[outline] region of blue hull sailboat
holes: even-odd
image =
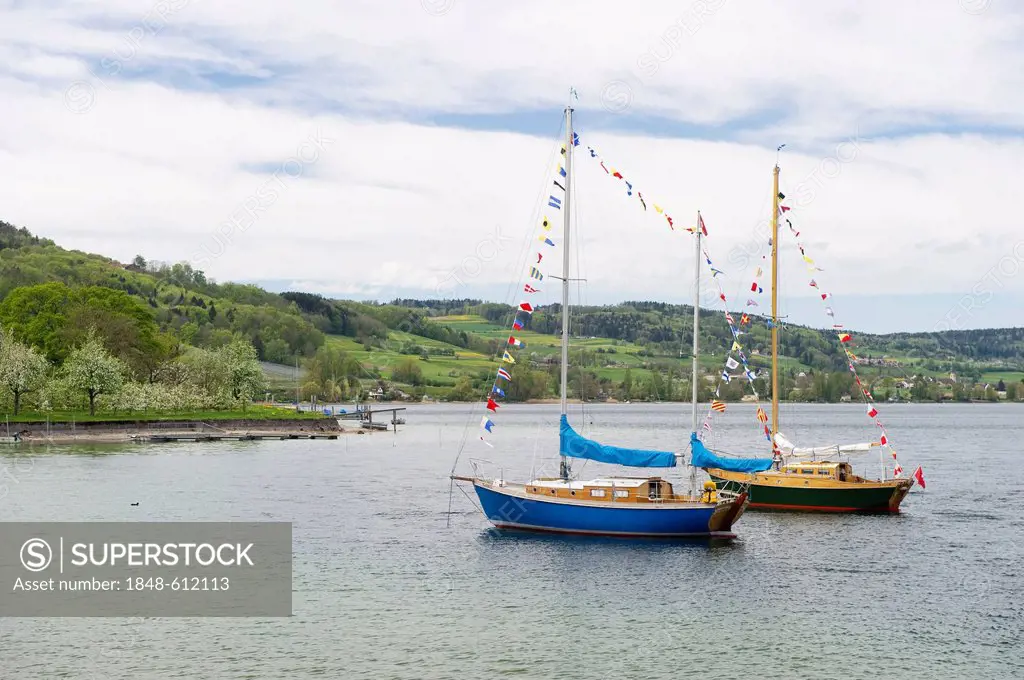
[[[560,432],[560,476],[517,483],[476,474],[469,476],[452,475],[451,480],[472,483],[486,517],[498,528],[558,533],[631,537],[679,538],[684,537],[735,537],[732,528],[747,507],[747,494],[741,490],[737,493],[719,493],[709,481],[700,495],[693,488],[695,477],[691,477],[691,495],[676,493],[672,483],[659,476],[644,477],[610,476],[583,481],[573,477],[569,459],[578,458],[629,467],[675,468],[681,456],[672,452],[624,448],[605,445],[581,436],[569,424],[567,414],[570,254],[570,201],[573,148],[577,142],[572,127],[572,107],[565,108],[566,142],[563,148],[564,165],[558,168],[564,183],[554,182],[565,192],[564,201],[552,196],[548,205],[563,211],[562,319],[560,391],[561,401]],[[488,398],[488,409],[496,411],[494,399],[505,394],[497,381]],[[696,424],[696,344],[694,350],[694,428]],[[514,376],[503,367],[498,372],[498,380],[510,381]],[[698,295],[695,289],[695,344],[697,340]],[[481,425],[489,433],[494,423],[485,417]],[[532,312],[532,305],[523,302],[519,309],[528,314]],[[518,311],[513,329],[522,328]],[[506,350],[504,362],[514,363],[514,359]],[[550,246],[554,243],[543,233],[540,238]],[[508,340],[514,347],[518,341],[513,337]],[[545,218],[544,229],[551,229]]]

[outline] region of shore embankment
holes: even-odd
[[[61,443],[82,442],[111,443],[141,440],[156,436],[194,435],[198,434],[238,436],[245,435],[299,435],[360,433],[366,431],[356,428],[342,428],[336,418],[311,419],[307,417],[291,419],[237,419],[210,421],[170,420],[144,420],[134,419],[94,422],[39,422],[10,424],[10,431],[26,443]]]

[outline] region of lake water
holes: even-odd
[[[881,412],[907,472],[923,464],[928,488],[911,493],[900,516],[831,516],[747,513],[735,527],[740,538],[730,543],[682,543],[503,535],[491,531],[468,497],[456,488],[448,527],[449,473],[468,423],[469,438],[458,469],[467,474],[469,456],[488,457],[510,480],[557,469],[557,406],[509,406],[499,411],[491,450],[476,439],[480,413],[463,406],[416,406],[405,412],[409,423],[399,431],[321,441],[40,448],[1,458],[11,475],[1,504],[4,520],[290,521],[294,523],[294,616],[286,619],[0,619],[0,678],[495,678],[872,678],[1024,678],[1024,566],[1024,408],[1013,405],[892,405]],[[572,418],[582,432],[611,443],[680,449],[690,430],[685,405],[600,405]],[[859,405],[797,405],[785,407],[783,432],[800,445],[866,441],[878,435]],[[764,455],[751,406],[732,405],[715,422],[713,444],[725,450]],[[879,458],[873,454],[861,467],[877,475]],[[583,474],[603,471],[592,463]]]

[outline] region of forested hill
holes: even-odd
[[[652,353],[671,354],[690,350],[692,330],[692,306],[646,301],[629,301],[611,306],[586,306],[573,308],[573,336],[605,338],[633,343],[650,349]],[[906,356],[935,361],[937,367],[944,362],[987,361],[1006,361],[1016,365],[1024,361],[1024,328],[1003,328],[921,333],[870,334],[852,331],[862,355]],[[836,350],[835,332],[793,325],[783,326],[780,335],[780,353],[812,368],[845,367],[845,361]],[[472,299],[450,300],[428,300],[396,299],[391,304],[424,311],[431,316],[478,315],[495,324],[509,324],[509,306]],[[702,310],[702,346],[709,351],[722,351],[730,341],[729,331],[721,312]],[[540,306],[530,321],[531,330],[542,333],[560,334],[560,305]],[[750,335],[744,344],[759,348],[769,341],[769,329],[763,316],[754,316],[754,323],[744,327]]]
[[[366,350],[366,376],[389,377],[387,362],[377,363],[372,352],[386,350],[402,355],[453,356],[453,347],[485,357],[494,355],[502,344],[501,329],[510,326],[510,307],[478,300],[395,300],[388,304],[330,300],[312,293],[272,293],[252,285],[214,282],[186,263],[171,264],[138,256],[128,264],[99,255],[70,250],[4,222],[0,222],[0,324],[15,329],[24,339],[41,348],[52,361],[59,361],[85,327],[93,328],[133,358],[139,371],[188,346],[217,347],[240,335],[253,343],[262,361],[290,365],[312,357],[334,337],[350,339],[335,345],[349,351]],[[993,367],[1017,370],[1024,364],[1024,329],[990,329],[936,333],[854,334],[857,354],[866,361],[900,362],[937,375],[953,371],[980,376]],[[691,306],[631,300],[617,305],[574,308],[572,336],[619,343],[619,357],[628,352],[648,369],[655,365],[646,358],[678,358],[690,352]],[[781,333],[781,352],[789,369],[844,371],[845,363],[832,331],[785,325]],[[702,345],[709,359],[723,354],[731,340],[722,314],[708,311],[702,323]],[[548,337],[560,334],[559,306],[540,307],[529,322],[528,331]],[[770,331],[763,317],[753,317],[744,344],[756,355],[766,350]],[[449,384],[469,365],[438,375],[439,386]],[[616,361],[593,364],[614,367]],[[599,352],[615,353],[611,345]]]
[[[0,221],[0,325],[17,328],[26,341],[45,349],[50,359],[59,361],[74,341],[68,328],[84,325],[94,327],[112,343],[135,343],[134,353],[152,355],[155,362],[174,345],[219,346],[239,334],[253,343],[261,360],[292,365],[297,359],[312,357],[330,335],[352,337],[368,344],[382,344],[395,329],[466,348],[474,341],[469,335],[428,321],[426,311],[387,305],[328,300],[308,293],[271,293],[253,285],[214,282],[187,263],[171,264],[137,255],[131,263],[121,263],[104,256],[65,249],[22,228]],[[140,321],[146,328],[139,332]]]

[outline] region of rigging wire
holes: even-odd
[[[560,153],[561,142],[555,142],[550,149],[542,174],[543,180],[537,192],[530,220],[531,226],[522,242],[516,264],[519,274],[517,279],[510,283],[506,291],[504,300],[507,305],[516,305],[505,315],[504,328],[510,328],[518,307],[515,301],[525,281],[526,262],[529,256],[531,243],[535,240],[536,229],[543,211],[544,197],[546,192],[550,191],[551,169],[554,161]],[[470,429],[474,419],[480,412],[481,402],[474,402],[465,422],[462,436],[452,468],[453,473],[468,442]],[[556,139],[564,127],[564,123],[560,123],[555,134]]]

